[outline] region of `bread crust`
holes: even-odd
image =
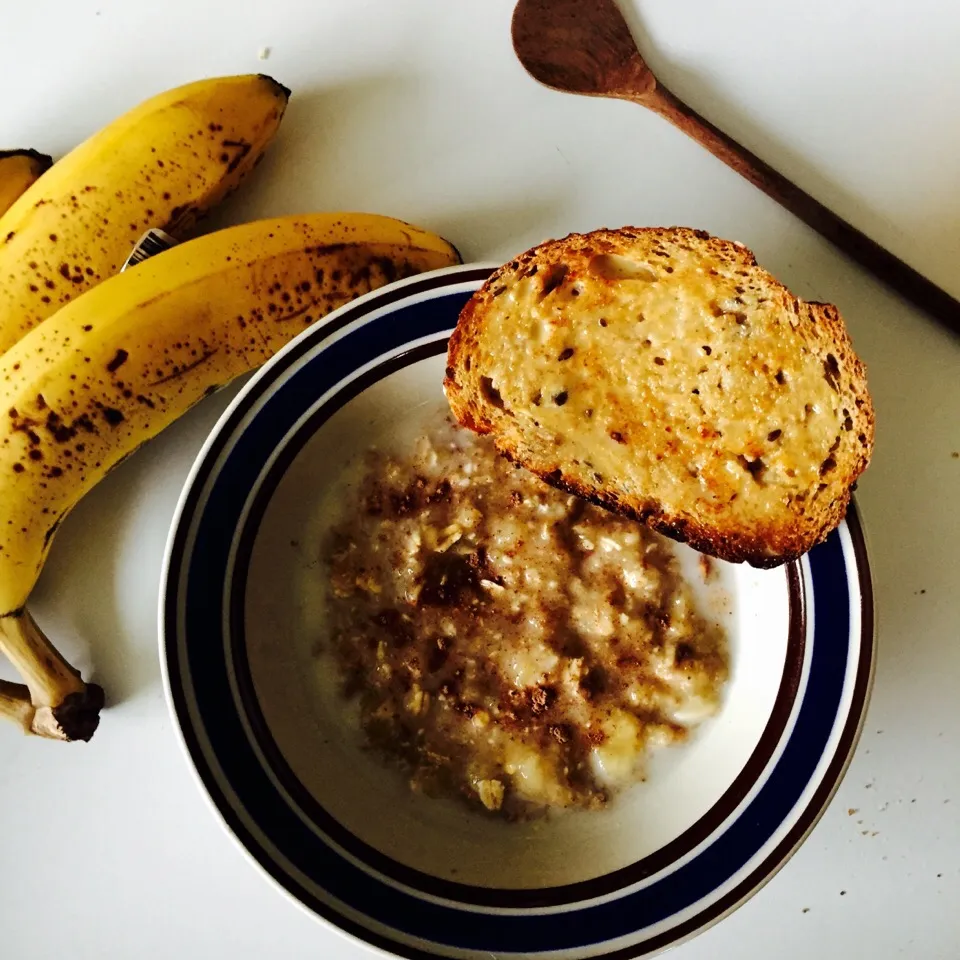
[[[624,227],[571,235],[535,246],[495,271],[464,307],[449,343],[444,387],[451,410],[460,424],[476,433],[490,435],[499,451],[552,485],[635,520],[707,554],[732,562],[745,562],[760,568],[774,567],[797,558],[819,543],[843,520],[855,482],[868,464],[874,444],[875,415],[867,388],[864,366],[854,351],[839,311],[834,305],[800,300],[760,267],[748,248],[689,228]],[[535,439],[527,437],[533,427],[497,406],[498,397],[483,390],[484,369],[490,361],[484,342],[498,297],[535,274],[544,277],[539,293],[548,297],[550,283],[584,275],[598,256],[640,253],[652,261],[656,250],[718,263],[762,288],[764,301],[774,301],[777,315],[788,319],[778,337],[790,339],[787,349],[824,356],[824,379],[850,405],[845,427],[857,439],[838,439],[830,451],[831,468],[781,523],[740,523],[732,510],[706,522],[692,510],[667,509],[657,488],[627,493],[612,476],[599,483],[572,462],[545,463],[543,456],[534,456]],[[576,322],[577,303],[568,307],[571,322]]]

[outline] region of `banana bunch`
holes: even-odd
[[[189,230],[196,219],[234,189],[254,167],[279,127],[290,92],[268,76],[248,75],[205,80],[176,88],[144,102],[71,151],[28,188],[0,216],[0,353],[12,347],[24,334],[72,300],[119,270],[139,236],[152,227],[178,234]]]
[[[32,732],[62,739],[88,739],[95,730],[104,693],[84,681],[60,656],[29,615],[25,607],[62,518],[114,466],[216,388],[264,362],[303,329],[355,297],[395,279],[460,262],[458,252],[442,238],[400,221],[375,215],[346,213],[296,216],[249,223],[182,243],[98,284],[26,334],[0,358],[0,647],[19,670],[25,684],[0,683],[0,711]]]
[[[52,158],[31,149],[0,151],[0,218],[13,204],[53,163]]]

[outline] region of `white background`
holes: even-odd
[[[404,217],[444,233],[471,259],[503,259],[548,236],[605,225],[683,223],[743,241],[797,293],[839,304],[867,367],[878,416],[877,457],[859,487],[878,593],[880,653],[873,703],[858,754],[836,800],[802,850],[768,886],[730,918],[673,954],[680,958],[956,958],[960,953],[960,582],[960,360],[960,342],[908,307],[693,143],[636,105],[555,94],[530,81],[511,55],[508,0],[61,0],[3,4],[0,147],[33,146],[58,155],[143,97],[203,75],[268,71],[295,91],[278,141],[253,181],[214,222],[321,209],[363,209]],[[0,726],[0,919],[5,955],[40,958],[307,957],[357,958],[367,953],[317,923],[265,883],[218,825],[197,789],[174,736],[159,681],[155,609],[162,547],[179,489],[202,439],[228,398],[209,400],[102,483],[64,525],[33,603],[36,616],[75,661],[106,687],[110,704],[90,745],[41,742]],[[798,3],[639,0],[627,12],[645,52],[666,83],[712,120],[954,294],[960,297],[960,7],[943,0],[808,0]]]

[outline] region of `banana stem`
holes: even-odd
[[[0,646],[18,671],[30,690],[32,702],[37,706],[52,706],[69,694],[82,692],[85,686],[78,672],[67,663],[46,637],[28,612],[23,610],[18,613],[0,618]]]
[[[31,732],[31,726],[35,713],[35,709],[30,699],[29,690],[26,685],[0,679],[0,715],[19,724],[27,734]]]
[[[30,723],[31,732],[42,736],[65,740],[89,740],[99,724],[99,713],[104,701],[103,690],[97,684],[85,684],[79,673],[59,653],[25,609],[17,613],[0,617],[0,648],[7,656],[25,681],[34,713]]]

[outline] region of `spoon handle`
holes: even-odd
[[[636,98],[638,102],[654,110],[823,236],[856,262],[871,272],[903,297],[929,314],[954,332],[960,334],[960,303],[941,288],[837,215],[705,119],[659,84],[654,90]]]

